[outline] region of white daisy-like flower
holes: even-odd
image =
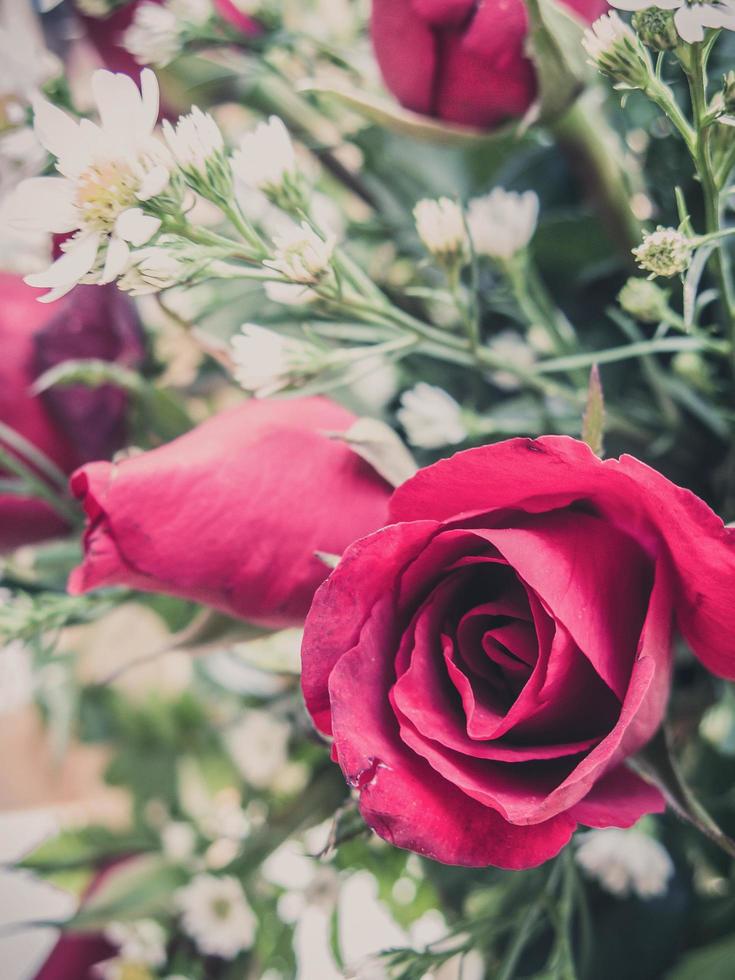
[[[174,158],[183,171],[191,175],[206,178],[207,164],[218,160],[224,152],[224,139],[218,126],[211,114],[202,112],[197,106],[193,106],[190,113],[179,117],[174,128],[168,120],[164,120],[162,127],[167,144]]]
[[[263,265],[283,275],[292,282],[307,285],[316,285],[329,270],[333,253],[336,243],[336,238],[330,234],[323,240],[305,221],[300,224],[274,237],[275,253],[273,259],[264,261]]]
[[[579,838],[575,860],[589,876],[597,880],[603,889],[619,897],[635,894],[642,899],[646,899],[664,895],[668,888],[668,883],[674,872],[674,865],[666,849],[655,839],[639,831],[609,828],[587,832]]]
[[[100,69],[92,75],[92,87],[100,117],[99,125],[85,118],[77,122],[50,102],[40,99],[35,102],[34,130],[41,144],[55,157],[60,176],[31,178],[20,183],[13,196],[13,221],[19,228],[72,235],[62,246],[64,254],[45,271],[25,278],[30,286],[49,288],[50,292],[39,298],[45,303],[57,299],[93,273],[93,281],[105,283],[115,280],[127,267],[131,246],[143,246],[158,232],[161,219],[145,212],[139,205],[161,193],[169,183],[168,157],[164,146],[153,137],[159,106],[158,82],[152,71],[143,69],[140,90],[129,76]]]
[[[274,717],[270,711],[252,709],[248,711],[240,721],[226,732],[225,742],[233,761],[243,778],[253,787],[263,789],[269,787],[288,761],[287,749],[291,731],[291,726],[284,721]]]
[[[231,348],[235,366],[234,375],[239,384],[257,397],[266,397],[288,386],[295,376],[307,374],[315,363],[315,351],[312,345],[277,333],[254,324],[246,324],[241,327],[241,332],[231,339]]]
[[[692,241],[676,228],[658,226],[655,231],[644,234],[643,242],[632,251],[640,268],[655,276],[670,278],[683,273],[689,267],[692,251]]]
[[[176,893],[176,901],[181,914],[181,923],[184,930],[194,941],[202,954],[217,956],[227,960],[233,959],[242,951],[251,947],[255,936],[257,921],[238,880],[231,876],[218,876],[207,874],[200,874]]]
[[[735,30],[735,0],[709,0],[709,2],[699,3],[688,0],[656,0],[655,4],[647,0],[610,0],[612,6],[622,10],[631,11],[645,10],[653,6],[663,10],[675,10],[674,22],[681,38],[688,43],[701,42],[704,38],[705,28]]]
[[[168,821],[161,830],[160,835],[163,854],[171,863],[186,863],[192,858],[196,850],[197,837],[196,832],[190,823],[183,821]]]
[[[163,4],[146,1],[135,8],[132,22],[123,34],[122,43],[139,64],[163,67],[170,63],[180,52],[186,28],[190,26],[200,26],[206,23],[212,15],[212,6],[210,0],[170,0]]]
[[[428,251],[437,258],[455,259],[464,255],[466,251],[467,237],[463,213],[459,204],[446,196],[436,200],[426,199],[419,201],[416,205],[413,212],[418,234]]]
[[[104,928],[104,936],[110,943],[118,948],[120,957],[124,960],[153,967],[162,966],[166,961],[166,932],[159,923],[151,919],[144,919],[132,922],[111,922]]]
[[[253,131],[242,136],[238,148],[232,155],[232,166],[235,176],[248,185],[269,194],[278,193],[287,181],[295,181],[298,175],[294,148],[287,128],[279,117],[271,116],[267,122],[260,122]]]
[[[476,254],[499,259],[510,259],[528,245],[536,229],[539,210],[539,199],[533,191],[521,193],[507,191],[498,186],[487,195],[471,200],[468,206],[467,221]]]
[[[442,388],[422,382],[402,394],[401,407],[397,412],[398,421],[406,432],[408,440],[412,445],[427,449],[433,449],[462,442],[467,438],[468,433],[462,417],[462,409],[458,402]]]

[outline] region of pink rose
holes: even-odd
[[[533,65],[523,52],[529,23],[524,0],[418,0],[372,0],[372,33],[374,48],[386,85],[400,102],[409,109],[451,122],[483,128],[493,128],[505,120],[523,116],[535,97],[537,85]],[[604,0],[564,0],[567,6],[590,23],[608,7]]]
[[[116,464],[96,463],[81,468],[72,478],[72,488],[88,514],[84,563],[72,573],[68,589],[75,595],[104,585],[123,585],[181,596],[270,628],[297,625],[304,621],[312,596],[329,571],[314,552],[341,553],[349,543],[385,523],[390,486],[343,442],[326,434],[346,431],[356,419],[351,413],[327,399],[318,397],[289,400],[248,401],[211,419],[167,445]]]
[[[114,287],[80,286],[56,303],[47,305],[37,302],[37,291],[12,274],[0,274],[0,344],[3,353],[0,362],[0,422],[12,428],[67,474],[87,460],[111,455],[125,443],[126,394],[113,386],[91,389],[80,386],[53,389],[37,397],[30,391],[35,380],[46,370],[69,359],[103,359],[131,366],[141,363],[144,353],[142,332],[132,302]],[[49,506],[35,499],[0,493],[0,551],[47,538],[64,531],[64,522]],[[0,446],[7,448],[1,435]]]
[[[564,846],[578,823],[590,827],[631,826],[642,814],[663,809],[662,796],[622,764],[651,738],[662,721],[670,686],[672,633],[675,626],[710,671],[735,678],[735,537],[702,501],[630,456],[602,462],[582,443],[563,436],[513,440],[464,452],[422,470],[394,493],[387,527],[353,544],[316,596],[307,621],[302,654],[304,696],[317,728],[334,739],[333,752],[350,785],[358,789],[363,817],[377,833],[395,844],[450,864],[523,868],[545,862]]]

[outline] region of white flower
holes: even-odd
[[[274,237],[275,253],[273,259],[264,261],[263,265],[280,273],[293,282],[308,285],[317,284],[329,270],[332,256],[336,242],[335,237],[330,235],[323,240],[305,221],[299,225]]]
[[[595,878],[606,891],[621,897],[634,893],[644,899],[664,895],[668,887],[668,882],[674,872],[674,865],[666,849],[655,839],[639,831],[610,828],[588,832],[580,837],[576,854],[577,862],[589,876]]]
[[[686,235],[674,228],[658,226],[656,230],[645,234],[641,245],[631,250],[641,268],[655,276],[671,278],[682,273],[687,269],[691,257],[692,243]]]
[[[239,882],[233,876],[216,876],[208,874],[200,874],[176,893],[177,904],[181,913],[183,929],[194,941],[201,953],[232,960],[243,950],[250,948],[254,939],[257,921],[249,905]]]
[[[272,115],[267,122],[260,122],[253,131],[241,137],[239,146],[232,156],[232,166],[235,176],[251,186],[266,193],[275,193],[282,189],[287,180],[295,181],[297,177],[296,161],[294,149],[289,133],[281,119]]]
[[[150,246],[131,253],[128,267],[118,281],[118,288],[134,295],[145,295],[157,292],[175,285],[185,277],[186,271],[184,266],[168,249],[158,246]]]
[[[536,229],[540,202],[533,190],[522,193],[510,192],[498,187],[487,195],[471,200],[468,207],[467,221],[476,254],[501,259],[510,259],[528,245]]]
[[[166,961],[166,932],[159,923],[151,919],[144,919],[132,922],[109,922],[104,931],[105,938],[112,944],[116,946],[122,959],[136,963],[155,967],[163,965]]]
[[[239,792],[233,787],[226,787],[218,792],[212,800],[208,801],[197,813],[197,822],[204,835],[214,841],[224,839],[228,841],[237,842],[241,841],[249,835],[251,828],[250,820],[242,807]]]
[[[196,847],[196,833],[191,824],[183,821],[169,821],[161,830],[161,843],[164,856],[173,863],[185,863],[194,855]]]
[[[265,397],[288,386],[295,376],[307,374],[317,364],[316,352],[313,346],[293,338],[285,337],[275,332],[253,324],[246,324],[241,327],[241,333],[232,338],[231,345],[235,367],[234,376],[245,390],[253,393],[258,397]]]
[[[420,382],[401,396],[401,407],[397,412],[398,421],[405,430],[409,443],[422,448],[432,449],[462,442],[467,438],[468,433],[462,418],[462,409],[452,396],[442,389],[424,382]]]
[[[92,75],[92,86],[100,117],[100,125],[86,119],[76,122],[52,103],[39,99],[35,105],[34,131],[42,145],[57,158],[56,167],[62,176],[30,178],[19,185],[13,197],[14,222],[19,228],[57,233],[75,233],[62,246],[64,254],[44,272],[26,277],[28,285],[50,288],[51,292],[39,298],[46,303],[58,298],[92,274],[92,282],[111,282],[126,269],[131,245],[145,244],[160,228],[160,219],[143,211],[139,204],[159,194],[168,182],[167,155],[164,147],[151,136],[158,117],[159,96],[156,76],[146,68],[141,74],[141,91],[129,76],[101,70]]]
[[[652,66],[649,55],[637,34],[613,11],[598,18],[584,33],[582,43],[592,64],[624,88],[644,89],[651,78]]]
[[[513,366],[525,369],[532,368],[537,356],[532,348],[515,330],[503,330],[489,342],[488,347],[496,357]],[[504,390],[516,390],[521,386],[517,375],[511,371],[497,370],[488,375],[493,383],[498,387]]]
[[[288,306],[296,306],[305,305],[319,299],[318,293],[300,284],[268,281],[264,283],[264,290],[268,298],[273,302]]]
[[[226,744],[234,763],[245,780],[252,786],[259,789],[268,788],[287,762],[287,750],[291,729],[287,723],[274,717],[272,713],[262,710],[249,710],[239,722],[227,731],[225,738]]]
[[[209,113],[202,112],[197,106],[193,106],[190,113],[179,117],[174,128],[167,119],[162,124],[163,133],[169,148],[175,160],[186,173],[198,176],[206,176],[207,164],[216,161],[224,151],[224,142],[221,132],[214,119]]]
[[[456,202],[446,197],[442,197],[437,200],[425,199],[418,202],[413,211],[418,234],[428,251],[437,257],[456,258],[465,254],[467,237],[462,209]]]
[[[203,25],[210,17],[213,11],[209,0],[170,0],[164,4],[145,2],[138,5],[135,9],[132,22],[123,35],[123,45],[133,56],[138,63],[144,65],[150,64],[163,67],[170,63],[180,52],[186,27]]]
[[[674,22],[681,38],[688,43],[701,42],[704,38],[705,28],[735,30],[735,0],[715,0],[703,3],[693,3],[689,0],[656,0],[655,4],[647,0],[610,0],[611,5],[619,9],[636,11],[655,6],[663,10],[675,10]]]

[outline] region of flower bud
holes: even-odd
[[[650,56],[633,30],[613,11],[599,18],[584,34],[582,43],[593,65],[616,82],[619,88],[646,89],[653,72]]]
[[[692,249],[692,241],[678,229],[659,226],[654,232],[646,233],[641,245],[631,250],[641,268],[655,276],[671,278],[684,272],[689,265]]]
[[[445,264],[453,265],[466,257],[467,249],[467,233],[461,207],[454,201],[446,197],[435,200],[426,199],[418,202],[414,209],[414,216],[418,234],[428,251],[438,260]]]
[[[647,279],[636,278],[630,277],[618,294],[618,301],[622,309],[636,319],[644,323],[659,323],[666,318],[668,310],[668,292]]]
[[[636,11],[632,19],[632,24],[641,41],[648,47],[656,51],[672,50],[677,47],[681,40],[674,22],[674,11],[653,6],[646,9]]]

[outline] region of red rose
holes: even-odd
[[[390,487],[344,443],[325,434],[348,429],[355,420],[352,414],[324,397],[279,401],[248,401],[211,419],[168,445],[117,464],[94,463],[81,469],[72,477],[72,487],[88,513],[84,563],[72,573],[68,589],[75,595],[100,586],[118,584],[181,596],[271,628],[302,624],[312,598],[329,571],[314,552],[340,553],[350,542],[385,523]]]
[[[78,386],[55,389],[36,397],[30,392],[34,381],[47,369],[68,359],[104,359],[130,365],[140,363],[144,352],[141,328],[131,302],[114,287],[79,286],[57,303],[48,305],[37,302],[37,292],[16,276],[0,273],[0,344],[3,354],[0,364],[0,420],[51,459],[66,474],[91,458],[107,457],[125,443],[126,394],[111,386],[89,389]],[[0,493],[0,551],[53,536],[64,530],[64,522],[49,506],[34,499]]]
[[[529,18],[522,0],[372,0],[372,34],[375,51],[386,85],[400,102],[409,109],[451,122],[491,129],[506,119],[523,116],[536,95],[536,80],[533,65],[523,53]],[[590,23],[607,8],[606,0],[562,0],[566,5]]]
[[[524,869],[552,857],[565,845],[578,822],[588,827],[629,826],[645,813],[663,809],[661,795],[622,764],[652,737],[662,720],[670,684],[673,622],[709,669],[735,678],[735,537],[702,501],[630,456],[602,462],[582,443],[565,437],[513,440],[460,453],[423,470],[396,491],[390,507],[392,524],[354,544],[316,596],[307,621],[302,654],[304,695],[318,729],[334,737],[334,754],[350,784],[359,790],[362,814],[376,832],[393,843],[447,863]]]

